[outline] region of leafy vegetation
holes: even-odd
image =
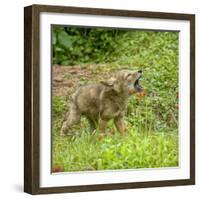
[[[61,68],[65,69],[70,67],[76,70],[78,66],[85,70],[83,76],[80,77],[80,84],[85,84],[88,82],[98,82],[102,74],[108,73],[122,69],[127,68],[135,70],[139,69],[143,69],[143,77],[140,84],[147,90],[144,94],[138,94],[130,97],[127,116],[126,115],[127,131],[126,136],[122,136],[117,133],[114,135],[109,135],[100,140],[97,132],[92,135],[89,131],[88,121],[83,118],[80,124],[71,129],[72,136],[63,138],[59,137],[59,132],[63,118],[68,106],[67,100],[70,96],[57,95],[53,93],[52,103],[53,131],[53,166],[63,166],[64,171],[96,170],[111,169],[144,168],[178,166],[178,32],[144,31],[134,30],[91,28],[82,28],[54,26],[52,31],[53,59],[53,63]],[[74,75],[69,73],[64,79],[73,81]],[[113,132],[113,123],[110,121],[108,133]],[[94,80],[87,76],[91,70],[95,74],[93,76]],[[92,70],[94,63],[97,67]]]
[[[73,140],[69,140],[69,138],[62,138],[55,136],[54,141],[55,145],[53,154],[54,160],[54,166],[62,166],[64,169],[64,171],[75,171],[119,169],[149,168],[174,166],[178,165],[178,153],[177,137],[175,137],[176,133],[152,133],[148,135],[147,134],[139,133],[133,129],[129,129],[129,133],[125,136],[121,136],[119,133],[113,136],[109,135],[100,140],[99,141],[98,134],[92,134],[85,131],[81,131],[81,135]]]

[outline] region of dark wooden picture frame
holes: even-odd
[[[31,194],[61,193],[66,192],[99,191],[98,190],[124,189],[131,188],[158,187],[165,186],[188,185],[195,184],[195,16],[191,14],[163,13],[159,12],[128,11],[124,10],[101,9],[91,8],[69,7],[42,5],[33,5],[31,6],[25,7],[24,12],[24,191]],[[190,179],[174,180],[167,180],[144,182],[118,183],[106,184],[86,185],[74,186],[41,188],[40,185],[40,148],[39,150],[40,142],[40,103],[39,99],[40,93],[40,81],[39,77],[40,73],[40,54],[39,50],[40,40],[39,32],[40,28],[40,12],[83,14],[107,16],[118,16],[133,17],[165,19],[186,20],[190,21]]]

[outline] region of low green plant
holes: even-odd
[[[81,171],[102,170],[125,169],[150,168],[171,167],[178,166],[178,138],[176,132],[160,133],[154,133],[148,134],[140,133],[133,129],[129,129],[128,133],[124,136],[117,134],[113,136],[107,136],[100,140],[97,133],[93,135],[85,130],[80,130],[81,134],[73,139],[72,137],[67,137],[63,138],[55,136],[54,140],[53,151],[53,166],[62,166],[64,169],[64,171]]]
[[[55,96],[53,96],[52,99],[52,113],[53,117],[57,117],[61,116],[65,111],[66,109],[66,101],[65,97]]]

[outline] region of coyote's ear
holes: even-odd
[[[112,78],[114,77],[111,78],[107,80],[102,80],[99,82],[106,86],[112,87],[116,81],[116,78]]]

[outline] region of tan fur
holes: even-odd
[[[108,120],[114,119],[114,123],[118,131],[123,134],[125,132],[124,117],[127,109],[128,99],[131,89],[131,93],[138,92],[142,90],[137,81],[138,81],[142,74],[142,71],[135,72],[128,70],[121,70],[108,80],[104,80],[97,84],[90,84],[80,87],[72,96],[70,102],[69,110],[66,116],[66,119],[63,123],[60,134],[64,135],[72,125],[78,124],[82,115],[86,116],[90,123],[91,131],[99,127],[100,132],[105,133]]]

